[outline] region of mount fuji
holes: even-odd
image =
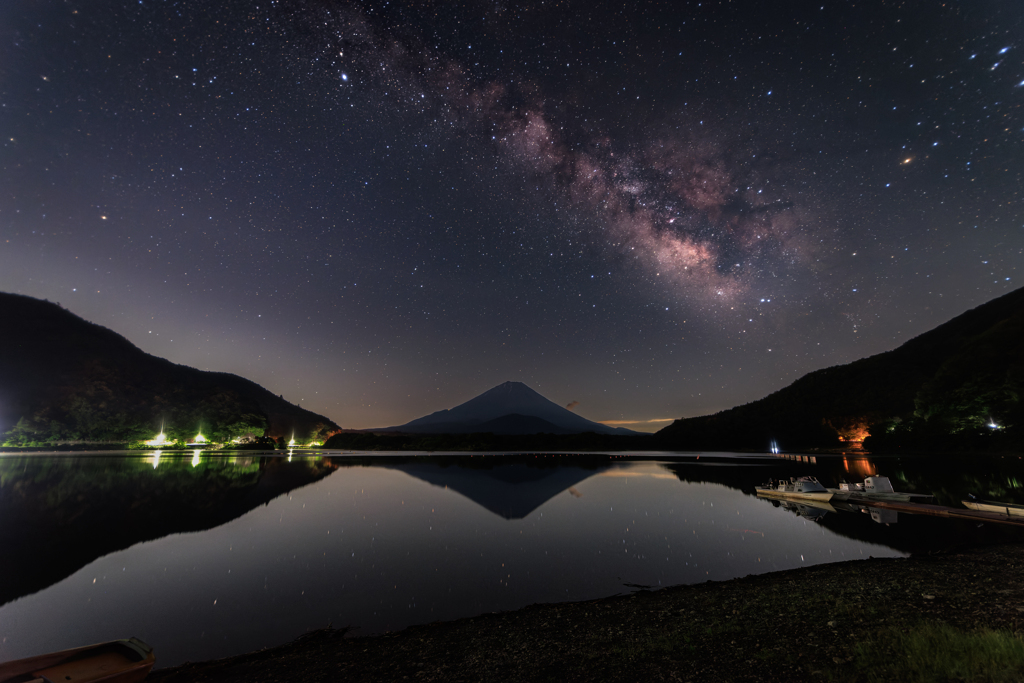
[[[545,433],[566,434],[593,432],[600,434],[628,435],[638,433],[628,429],[611,427],[586,419],[549,400],[523,383],[510,381],[499,385],[462,404],[450,409],[438,411],[401,425],[373,431],[386,431],[429,434],[489,433],[511,435]]]

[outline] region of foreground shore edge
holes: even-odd
[[[1024,618],[1024,545],[1006,545],[907,558],[857,560],[581,602],[533,605],[520,610],[410,627],[399,632],[367,637],[347,637],[344,629],[314,631],[282,646],[233,657],[154,671],[147,680],[155,683],[307,680],[527,681],[544,680],[573,681],[641,680],[664,681],[772,681],[841,680],[852,664],[858,645],[878,638],[880,631],[900,632],[927,624],[947,624],[960,630],[999,629],[1017,632]]]

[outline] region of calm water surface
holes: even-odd
[[[494,457],[211,456],[193,455],[0,457],[0,661],[135,634],[156,647],[159,667],[225,656],[283,643],[314,628],[352,626],[355,634],[374,634],[415,624],[514,609],[533,603],[591,599],[638,589],[715,580],[848,559],[895,556],[954,545],[1018,539],[1015,530],[917,516],[876,514],[781,506],[753,496],[753,485],[771,477],[815,474],[827,485],[877,472],[897,479],[898,488],[934,494],[946,505],[969,492],[1012,500],[1022,480],[1020,461],[1001,459],[954,467],[929,461],[840,458],[794,459],[722,454],[676,456],[647,460],[601,456],[555,457]]]

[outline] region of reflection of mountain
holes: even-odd
[[[281,458],[211,458],[193,468],[189,458],[164,457],[155,470],[150,459],[89,457],[73,458],[2,458],[0,466],[0,605],[58,582],[98,558],[133,545],[177,533],[215,528],[289,491],[319,480],[335,469],[330,461],[298,460],[290,464]]]
[[[899,513],[896,522],[886,525],[873,520],[870,510],[858,513],[840,511],[823,516],[818,523],[837,534],[862,541],[874,543],[910,553],[926,553],[971,546],[979,546],[1010,542],[1018,542],[1023,538],[1019,529],[995,524],[985,524],[980,527],[973,521]]]
[[[897,523],[886,525],[873,522],[869,514],[838,511],[816,516],[815,521],[837,534],[861,541],[882,545],[904,552],[932,552],[938,549],[1022,541],[1024,534],[1017,528],[994,524],[978,525],[972,521],[904,514],[899,514]],[[986,458],[960,459],[931,456],[916,458],[866,458],[874,470],[891,478],[898,490],[936,495],[936,503],[955,506],[972,491],[1000,491],[1000,481],[1024,482],[1024,462],[1017,459]],[[698,483],[718,483],[753,495],[755,486],[771,478],[813,475],[827,486],[834,487],[843,479],[858,481],[862,478],[847,471],[865,466],[861,461],[856,466],[840,457],[818,457],[814,464],[777,458],[716,459],[702,456],[700,461],[694,460],[669,463],[664,466],[683,481]],[[781,502],[764,499],[764,505],[784,506]]]
[[[571,487],[603,469],[586,469],[578,467],[532,467],[523,463],[510,463],[500,464],[488,469],[473,469],[455,466],[445,467],[431,463],[390,464],[382,460],[381,466],[399,470],[436,486],[452,489],[486,509],[507,519],[522,519],[553,497],[567,491]]]

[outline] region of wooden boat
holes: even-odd
[[[0,683],[137,683],[146,677],[156,662],[152,647],[135,637],[126,639],[86,646],[8,662],[0,664]]]
[[[789,482],[782,480],[776,483],[771,482],[765,485],[755,487],[757,495],[770,498],[799,499],[827,502],[833,497],[833,493],[828,490],[813,477],[804,476],[799,478],[791,477]]]
[[[1024,505],[994,501],[970,500],[963,500],[962,504],[966,507],[973,510],[987,512],[992,512],[1009,516],[1017,516],[1024,517]]]

